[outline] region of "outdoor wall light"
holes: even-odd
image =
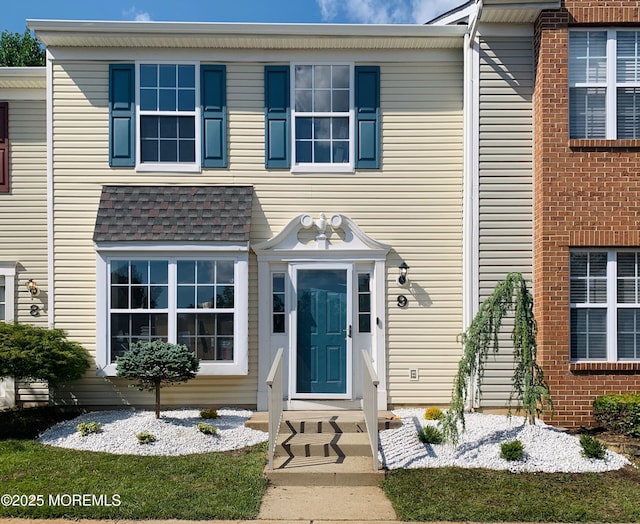
[[[29,279],[26,284],[26,286],[28,290],[32,297],[34,297],[38,295],[39,291],[37,284],[33,279]]]
[[[400,276],[398,277],[398,281],[399,285],[405,285],[407,281],[407,277],[408,269],[410,269],[410,267],[403,261],[401,265],[399,267],[400,272]]]

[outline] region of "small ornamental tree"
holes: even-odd
[[[497,284],[492,294],[481,305],[478,312],[467,329],[461,336],[463,348],[463,356],[459,363],[458,372],[454,379],[454,385],[450,407],[440,422],[445,438],[455,444],[459,439],[458,422],[465,428],[464,409],[470,382],[475,379],[479,386],[483,376],[485,363],[490,351],[496,353],[499,348],[499,335],[503,318],[512,310],[514,315],[514,324],[511,336],[515,366],[512,382],[513,388],[509,400],[509,405],[515,398],[518,402],[517,411],[523,409],[526,413],[529,423],[534,424],[536,417],[542,413],[543,408],[547,407],[553,410],[549,387],[544,377],[543,370],[536,362],[537,344],[537,326],[533,313],[533,298],[526,284],[524,277],[519,273],[511,273],[506,276],[505,280]]]
[[[28,324],[8,323],[0,322],[0,379],[13,377],[19,379],[46,381],[51,386],[81,378],[91,366],[91,360],[87,351],[79,343],[67,340],[65,332],[60,329],[49,329]]]
[[[130,387],[136,387],[141,391],[155,391],[155,418],[160,419],[160,389],[165,386],[185,382],[195,377],[199,367],[199,361],[186,346],[159,341],[133,343],[125,354],[116,358],[117,376],[137,381]]]

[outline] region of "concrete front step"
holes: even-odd
[[[274,470],[265,470],[266,475],[271,484],[278,486],[378,486],[384,478],[384,470],[373,471],[372,457],[348,456],[346,457],[275,457],[274,462]]]
[[[314,432],[350,432],[367,432],[362,411],[284,411],[280,429],[280,433],[303,432],[307,433]],[[245,426],[262,431],[268,431],[268,412],[255,412],[245,423]],[[401,420],[395,418],[390,411],[378,411],[378,430],[401,427]]]
[[[279,437],[276,452],[276,456],[315,457],[371,456],[371,449],[368,434],[359,432],[352,433],[299,433],[295,434],[281,433]]]

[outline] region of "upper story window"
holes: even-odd
[[[196,64],[139,64],[139,104],[140,164],[162,163],[194,164],[198,162],[196,142],[197,113]]]
[[[378,169],[381,164],[380,131],[381,112],[380,103],[380,67],[372,65],[326,64],[309,64],[301,63],[292,65],[266,65],[264,70],[265,128],[265,166],[269,169],[291,169],[298,172],[352,172],[356,169]]]
[[[574,30],[569,33],[569,109],[570,139],[640,139],[640,31],[616,30],[590,30],[586,31]]]
[[[602,251],[574,250],[570,256],[570,322],[571,360],[590,360],[609,361],[640,360],[640,251]]]
[[[338,169],[352,169],[352,109],[353,103],[352,82],[352,67],[348,65],[314,65],[298,64],[294,66],[293,85],[293,100],[294,166],[302,171],[306,167],[330,167]]]
[[[225,65],[188,63],[140,63],[136,64],[116,63],[109,66],[109,165],[113,167],[134,167],[142,171],[195,172],[203,168],[223,168],[227,166],[227,118],[226,95],[226,69]]]

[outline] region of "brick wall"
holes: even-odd
[[[637,1],[594,1],[566,0],[560,10],[543,12],[536,23],[536,84],[534,98],[534,290],[535,312],[539,328],[539,358],[551,387],[556,413],[551,422],[565,426],[593,426],[592,403],[595,397],[606,392],[640,391],[640,363],[570,363],[569,358],[569,250],[573,247],[640,247],[640,141],[569,140],[568,117],[568,28],[580,25],[619,25],[629,23],[640,24],[640,8]]]

